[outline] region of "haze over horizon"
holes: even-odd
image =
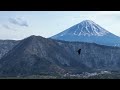
[[[98,24],[105,29],[114,34],[118,36],[120,36],[120,16],[120,11],[0,11],[0,28],[1,32],[0,35],[0,39],[8,39],[19,40],[27,37],[31,35],[37,35],[48,38],[65,30],[72,26],[81,22],[84,20],[91,20]]]

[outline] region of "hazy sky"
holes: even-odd
[[[0,39],[14,39],[14,40],[18,39],[22,39],[31,35],[39,35],[47,38],[60,32],[63,31],[68,28],[78,23],[79,23],[84,20],[91,20],[98,24],[107,30],[118,36],[120,36],[120,11],[0,11]]]

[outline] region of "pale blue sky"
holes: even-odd
[[[107,30],[118,36],[120,36],[120,11],[0,11],[0,39],[13,39],[15,40],[22,39],[31,35],[37,35],[41,36],[46,37],[46,38],[56,34],[63,31],[68,28],[78,23],[79,23],[84,20],[91,20],[98,24]]]

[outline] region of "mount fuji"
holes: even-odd
[[[90,20],[85,20],[75,25],[60,33],[58,33],[58,34],[51,37],[50,38],[58,40],[70,41],[74,41],[85,42],[94,43],[103,45],[112,46],[120,46],[120,37],[117,36],[106,30],[94,22]]]

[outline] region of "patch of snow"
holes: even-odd
[[[64,44],[62,42],[58,42],[59,46],[60,45]]]
[[[62,36],[64,36],[64,34],[59,35]]]
[[[78,35],[76,33],[77,29],[74,33],[74,35]]]
[[[100,75],[101,74],[111,74],[111,72],[107,71],[101,71]]]
[[[71,28],[68,29],[59,35],[62,37],[67,34],[71,35],[74,36],[72,35],[83,36],[90,36],[88,37],[93,36],[103,36],[109,33],[109,32],[101,27],[97,24],[92,21],[88,20],[86,20],[82,22],[75,26],[77,28],[75,30],[69,33],[69,30],[70,32]]]
[[[80,29],[79,32],[80,31],[78,35],[79,37],[80,35],[87,36],[85,35],[90,36],[103,36],[107,34],[108,32],[102,28],[100,26],[89,20],[86,20],[80,23],[80,25],[82,25],[81,31]],[[78,30],[79,28],[79,24],[77,29]],[[76,31],[74,33],[76,36]],[[85,28],[85,30],[82,29]],[[88,27],[89,27],[89,28],[88,29]]]

